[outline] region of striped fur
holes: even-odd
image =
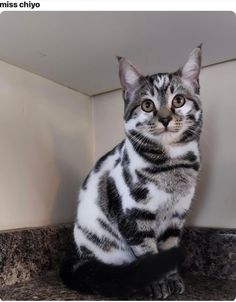
[[[121,81],[125,105],[124,120],[126,137],[122,142],[99,160],[84,182],[80,190],[77,216],[74,231],[74,236],[80,258],[95,260],[106,265],[117,266],[128,265],[149,254],[155,255],[165,250],[178,246],[187,212],[190,206],[194,193],[200,165],[199,140],[202,124],[202,112],[199,94],[200,48],[196,48],[191,54],[188,61],[177,73],[161,73],[150,76],[142,76],[133,65],[123,58],[119,59]],[[175,277],[171,276],[171,282],[175,284],[170,291],[166,291],[162,285],[165,278],[168,283],[168,275],[158,283],[158,288],[153,282],[153,292],[156,297],[165,297],[174,292],[183,292],[183,284],[176,272]],[[173,98],[179,94],[183,95],[186,101],[183,107],[174,109],[172,105]],[[151,112],[144,112],[141,107],[141,102],[146,99],[151,100],[155,106],[155,110]],[[164,113],[170,114],[170,120],[167,130],[160,121]],[[87,285],[93,293],[93,283]],[[111,285],[107,279],[107,284]]]

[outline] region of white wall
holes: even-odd
[[[90,98],[38,76],[2,62],[0,63],[0,186],[0,230],[7,229],[38,226],[72,221],[75,213],[76,197],[79,185],[92,165],[92,114]]]
[[[236,141],[235,137],[236,121],[235,115],[236,111],[236,99],[235,95],[236,79],[236,61],[228,63],[224,63],[203,69],[201,75],[201,96],[204,108],[204,126],[201,140],[202,158],[202,169],[196,194],[190,214],[188,224],[196,226],[211,227],[236,228]],[[122,124],[123,104],[120,91],[117,91],[93,97],[94,127],[94,158],[96,159],[118,142],[123,138],[123,128]]]

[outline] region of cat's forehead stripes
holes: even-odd
[[[178,85],[178,82],[173,79],[173,75],[172,74],[164,73],[159,73],[147,77],[147,80],[148,84],[142,89],[141,94],[142,96],[151,97],[151,99],[155,98],[158,102],[162,103],[166,103],[166,98],[170,92],[172,95]]]
[[[160,91],[162,90],[166,91],[171,81],[171,75],[167,74],[163,74],[159,73],[153,76],[154,78],[153,83],[154,87],[158,90],[156,91]]]

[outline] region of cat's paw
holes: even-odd
[[[178,274],[174,274],[167,277],[158,282],[153,283],[152,286],[152,290],[153,298],[158,299],[165,299],[174,294],[181,294],[184,292],[185,288],[184,283],[182,279]]]

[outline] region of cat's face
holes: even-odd
[[[120,78],[123,91],[123,95],[125,103],[125,112],[124,116],[125,124],[125,130],[127,135],[136,135],[138,133],[147,138],[164,144],[168,144],[188,141],[189,138],[196,136],[196,140],[200,134],[202,121],[202,114],[201,103],[199,97],[199,82],[198,77],[200,72],[201,52],[200,48],[194,49],[185,65],[175,73],[160,73],[150,76],[142,76],[130,62],[123,58],[119,58],[120,68]]]

